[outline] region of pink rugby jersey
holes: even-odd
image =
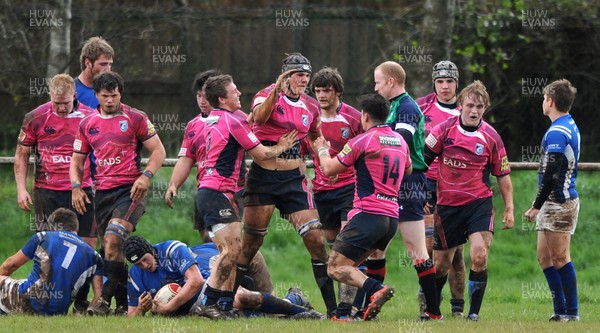
[[[104,116],[97,112],[86,117],[81,121],[74,144],[74,152],[83,154],[87,154],[93,151],[96,171],[94,184],[97,190],[106,190],[133,183],[140,176],[142,171],[140,163],[141,159],[140,153],[143,142],[156,135],[155,129],[145,113],[121,103],[121,112],[114,115]]]
[[[321,117],[321,130],[324,138],[331,143],[330,155],[335,156],[343,149],[345,144],[352,138],[363,132],[361,122],[361,113],[351,106],[341,102],[339,110],[336,116],[331,118],[325,118]],[[307,147],[313,157],[315,165],[315,176],[312,181],[312,188],[314,192],[324,191],[338,189],[351,184],[355,184],[355,174],[354,167],[351,166],[338,175],[336,182],[332,185],[329,184],[329,177],[325,176],[320,168],[320,162],[316,155],[312,150],[306,137],[303,142],[303,146]]]
[[[348,141],[342,150],[337,156],[338,160],[345,166],[354,166],[356,171],[356,185],[353,208],[348,215],[348,219],[360,212],[381,215],[398,218],[399,209],[398,202],[398,194],[400,186],[406,167],[412,164],[409,153],[408,146],[401,136],[387,125],[383,124],[371,128],[367,131]]]
[[[206,118],[199,114],[198,116],[189,121],[186,127],[184,136],[178,156],[179,157],[185,157],[189,158],[195,162],[197,169],[197,176],[196,178],[198,187],[205,171],[206,143],[204,137],[204,130]]]
[[[205,175],[201,178],[200,188],[207,188],[222,192],[236,192],[239,188],[237,183],[240,176],[241,168],[245,154],[245,150],[251,150],[261,143],[252,132],[247,122],[238,115],[235,115],[230,111],[222,109],[214,109],[209,116],[206,121],[204,132],[206,143],[206,170]]]
[[[461,206],[482,198],[492,197],[492,192],[489,174],[496,176],[508,175],[511,171],[503,142],[497,132],[487,122],[482,122],[481,126],[475,132],[469,132],[460,127],[459,117],[455,117],[433,128],[425,141],[426,146],[437,154],[440,162],[437,180],[437,190],[438,204],[450,206]]]
[[[416,100],[424,115],[425,119],[425,136],[426,138],[434,127],[450,118],[455,117],[460,115],[460,109],[452,109],[442,106],[438,101],[435,92]],[[439,160],[437,157],[429,166],[428,170],[426,173],[426,177],[430,179],[437,180],[437,177]]]
[[[293,158],[299,158],[300,154],[300,140],[307,136],[308,132],[318,132],[321,125],[319,108],[318,103],[315,99],[305,94],[301,95],[298,101],[293,101],[287,97],[281,92],[275,104],[274,109],[265,124],[261,125],[253,123],[252,130],[261,142],[266,145],[275,145],[281,136],[295,129],[298,131],[298,142],[287,153]],[[252,109],[265,101],[269,94],[274,88],[274,83],[268,87],[258,92],[254,97],[252,104]]]
[[[86,116],[93,113],[92,109],[81,103],[76,102],[75,109],[64,118],[59,117],[52,109],[52,103],[49,102],[41,105],[26,115],[18,139],[19,144],[30,147],[35,150],[36,158],[35,187],[51,190],[64,191],[71,191],[71,186],[69,174],[70,163],[73,152],[73,144],[80,121]],[[82,184],[83,188],[91,187],[90,164],[89,159],[86,159]]]

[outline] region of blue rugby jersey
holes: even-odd
[[[31,305],[37,313],[44,315],[67,314],[72,299],[83,285],[90,282],[93,275],[103,275],[103,262],[100,256],[92,247],[87,244],[75,233],[61,230],[55,231],[40,232],[33,235],[21,250],[26,256],[34,261],[32,271],[26,280],[19,285],[19,293],[28,295]]]
[[[157,268],[154,272],[150,272],[143,270],[137,266],[133,265],[130,270],[128,284],[128,306],[138,307],[139,297],[143,292],[148,291],[153,298],[160,288],[169,283],[176,283],[182,286],[185,284],[185,272],[196,263],[195,257],[187,245],[179,241],[173,240],[169,240],[153,246],[157,254]],[[180,308],[176,313],[187,313],[198,297],[200,293],[199,291],[194,297]]]
[[[208,242],[190,247],[195,257],[195,259],[198,264],[201,273],[204,279],[207,279],[210,275],[210,261],[213,256],[220,255],[214,243]]]
[[[581,139],[579,130],[575,122],[570,114],[565,114],[554,121],[548,129],[545,134],[542,141],[542,157],[540,161],[540,166],[538,170],[538,187],[541,186],[542,179],[548,162],[549,153],[562,153],[566,156],[561,166],[558,183],[549,196],[549,200],[562,203],[568,200],[577,198],[576,184],[577,172],[580,153],[579,147]]]

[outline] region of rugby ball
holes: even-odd
[[[168,283],[159,289],[154,298],[154,300],[158,302],[165,303],[165,304],[172,300],[178,293],[181,287],[179,284],[175,283]]]

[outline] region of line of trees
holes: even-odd
[[[47,100],[46,80],[56,73],[67,72],[75,76],[80,72],[78,59],[81,47],[88,37],[99,35],[108,40],[116,51],[114,69],[122,74],[127,82],[123,101],[146,111],[157,125],[170,157],[175,156],[186,122],[198,113],[194,98],[189,89],[194,73],[215,67],[233,75],[243,92],[242,105],[247,109],[253,94],[276,78],[284,53],[298,51],[310,58],[315,70],[325,66],[338,67],[346,82],[345,101],[355,105],[355,97],[373,90],[372,70],[377,64],[392,59],[401,63],[407,72],[407,88],[415,98],[431,91],[431,68],[438,60],[449,59],[459,65],[461,88],[476,78],[486,83],[493,104],[486,117],[503,136],[511,160],[529,162],[549,122],[541,113],[542,90],[544,85],[556,79],[567,78],[579,89],[572,112],[582,131],[582,160],[592,162],[600,160],[599,132],[595,127],[595,107],[599,104],[600,64],[599,4],[592,0],[558,0],[550,2],[539,0],[427,0],[420,2],[405,0],[352,1],[340,0],[333,7],[329,1],[260,1],[146,0],[131,2],[96,2],[80,0],[64,0],[11,2],[3,0],[0,4],[0,103],[4,111],[0,115],[0,150],[12,155],[23,114]]]

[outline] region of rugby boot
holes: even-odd
[[[106,316],[110,314],[110,306],[108,302],[101,297],[100,297],[96,303],[91,305],[87,308],[87,314],[90,316]]]
[[[382,306],[394,296],[394,289],[384,284],[383,288],[374,293],[370,298],[370,302],[365,311],[364,318],[365,321],[369,321],[374,319],[378,314],[381,310]]]
[[[435,315],[430,313],[426,311],[423,311],[419,318],[421,322],[422,321],[442,321],[444,320],[444,316],[440,314],[441,315]]]

